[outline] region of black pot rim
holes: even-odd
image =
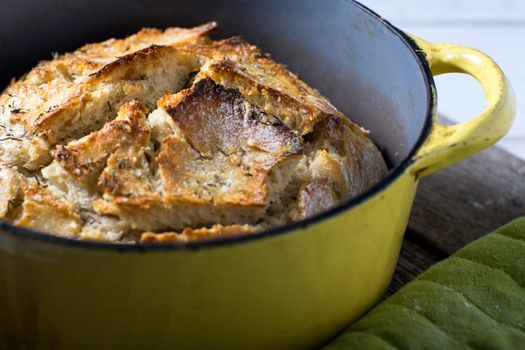
[[[309,218],[283,226],[249,235],[244,235],[225,237],[186,243],[178,242],[163,244],[145,244],[135,243],[131,244],[98,242],[94,241],[86,241],[56,236],[50,234],[13,225],[6,222],[0,221],[0,229],[5,234],[18,235],[25,238],[57,244],[63,246],[100,250],[108,250],[122,252],[133,251],[137,252],[196,250],[219,247],[271,238],[293,232],[299,229],[305,229],[310,226],[349,210],[373,197],[384,190],[406,171],[412,165],[414,156],[431,133],[436,107],[435,84],[425,55],[412,38],[370,9],[355,0],[344,0],[348,3],[352,3],[377,19],[389,30],[404,42],[413,53],[422,71],[428,95],[427,108],[424,127],[415,145],[404,160],[396,167],[390,171],[386,177],[366,191],[354,198],[338,206],[327,211]]]

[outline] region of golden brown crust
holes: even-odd
[[[44,188],[33,186],[27,186],[24,190],[24,199],[21,216],[14,221],[15,225],[38,230],[45,232],[52,232],[58,235],[68,237],[75,237],[80,232],[81,226],[81,219],[76,213],[74,204],[56,198]]]
[[[210,42],[208,35],[219,27],[216,22],[209,22],[200,26],[189,28],[181,28],[173,27],[162,30],[154,28],[144,28],[135,34],[123,39],[110,39],[100,43],[89,44],[85,45],[73,53],[76,57],[95,64],[101,62],[104,64],[111,62],[114,58],[143,49],[151,45],[163,45],[180,46],[192,44],[204,44]]]
[[[145,29],[128,38],[87,45],[76,51],[40,64],[23,78],[12,84],[0,98],[0,135],[4,141],[0,153],[0,218],[22,226],[80,239],[151,243],[180,242],[251,233],[305,218],[327,210],[355,196],[379,181],[387,170],[381,155],[364,130],[349,120],[316,91],[260,50],[239,37],[213,42],[206,36],[217,24],[210,23],[196,28]]]
[[[269,116],[245,102],[243,96],[235,89],[227,89],[208,78],[199,81],[190,89],[182,91],[178,96],[167,96],[158,104],[170,115],[186,137],[200,154],[206,157],[218,151],[229,155],[236,152],[239,148],[271,154],[277,161],[290,155],[298,153],[301,149],[301,143],[294,131],[285,125],[277,118]],[[217,118],[218,114],[222,118]]]
[[[122,106],[119,111],[119,115],[115,120],[108,123],[100,130],[92,133],[79,140],[73,141],[66,145],[59,145],[52,153],[53,157],[70,173],[80,178],[86,178],[92,175],[98,175],[102,169],[107,159],[116,149],[136,145],[144,147],[149,140],[150,131],[145,124],[146,110],[138,101],[133,101]]]
[[[310,132],[317,121],[332,115],[343,116],[340,112],[315,90],[304,83],[294,74],[275,62],[266,54],[240,37],[234,37],[229,39],[221,40],[209,45],[192,48],[191,50],[207,57],[208,61],[199,74],[200,79],[209,77],[219,84],[238,89],[249,102],[256,105],[267,113],[276,116],[285,123],[298,131],[300,135]]]
[[[332,187],[332,181],[325,178],[317,179],[307,184],[300,189],[298,200],[298,219],[302,219],[313,216],[336,206],[339,202],[339,201]]]
[[[120,149],[113,153],[108,159],[107,164],[98,181],[99,186],[106,198],[111,199],[115,205],[132,205],[142,209],[147,209],[154,204],[160,202],[161,198],[160,194],[156,192],[150,178],[151,176],[149,166],[143,150],[132,148]]]
[[[21,187],[22,182],[17,172],[13,169],[9,167],[2,166],[0,169],[0,217],[5,217],[9,214],[10,206],[13,206],[13,201],[20,197]]]
[[[6,94],[0,100],[11,107],[13,121],[23,123],[26,129],[47,139],[53,144],[63,139],[56,134],[58,129],[71,127],[71,114],[93,99],[91,92],[115,74],[121,74],[117,79],[138,79],[141,75],[134,66],[141,65],[153,64],[159,57],[175,53],[173,48],[184,45],[209,42],[207,35],[218,27],[214,21],[201,26],[189,29],[181,28],[169,28],[164,31],[153,29],[146,29],[130,37],[118,40],[114,39],[101,43],[87,45],[74,52],[57,57],[51,61],[42,62],[23,79],[6,88]]]
[[[126,82],[122,87],[124,95],[133,96],[133,92],[144,90],[144,81],[151,79],[144,69],[148,66],[153,74],[164,61],[174,60],[183,62],[192,59],[181,54],[173,47],[152,45],[146,48],[119,58],[93,73],[82,83],[69,90],[70,97],[58,104],[53,106],[37,115],[21,114],[16,114],[14,120],[23,123],[28,130],[42,137],[52,144],[77,135],[75,123],[77,119],[71,116],[88,107],[106,85],[116,82]],[[110,117],[112,113],[120,105],[113,105],[111,96],[107,96],[106,104],[102,103],[103,110]]]
[[[277,119],[270,117],[255,109],[244,101],[237,90],[223,88],[209,79],[204,79],[195,84],[192,89],[181,92],[184,97],[176,96],[167,96],[160,104],[174,120],[184,136],[185,142],[172,136],[165,140],[158,161],[164,182],[164,188],[170,200],[179,202],[183,200],[210,202],[214,205],[228,204],[266,206],[269,200],[267,178],[269,170],[276,164],[299,153],[302,147],[299,139],[290,129]]]
[[[255,232],[255,227],[248,225],[230,225],[226,226],[220,225],[215,225],[209,228],[200,228],[196,229],[186,228],[181,233],[169,232],[161,233],[145,232],[140,235],[140,243],[147,244],[161,244],[179,242],[190,242],[209,238],[233,236]]]
[[[243,170],[240,164],[235,164],[231,158],[220,153],[214,155],[209,159],[204,158],[187,143],[175,137],[171,136],[164,140],[161,151],[157,159],[164,185],[166,201],[173,203],[206,204],[214,207],[225,205],[260,206],[264,207],[267,203],[267,183],[263,171],[257,171]]]

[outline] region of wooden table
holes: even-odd
[[[387,294],[390,295],[430,266],[452,254],[463,246],[515,218],[525,215],[525,161],[518,158],[497,147],[493,146],[479,154],[422,180],[418,190],[396,271]]]

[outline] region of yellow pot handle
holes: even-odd
[[[412,36],[415,41],[425,54],[430,66],[433,75],[456,72],[469,74],[479,81],[484,91],[487,104],[485,111],[476,117],[468,121],[453,125],[442,125],[434,119],[431,133],[414,158],[414,162],[411,171],[419,177],[426,176],[468,157],[493,144],[507,133],[512,124],[516,109],[515,95],[509,82],[497,64],[485,54],[477,50],[466,47],[448,44],[433,44],[416,37]]]

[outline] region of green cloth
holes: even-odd
[[[356,323],[347,328],[339,337],[324,347],[325,350],[348,349],[510,349],[525,349],[525,217],[515,220],[465,247],[449,258],[435,265],[376,307]]]

